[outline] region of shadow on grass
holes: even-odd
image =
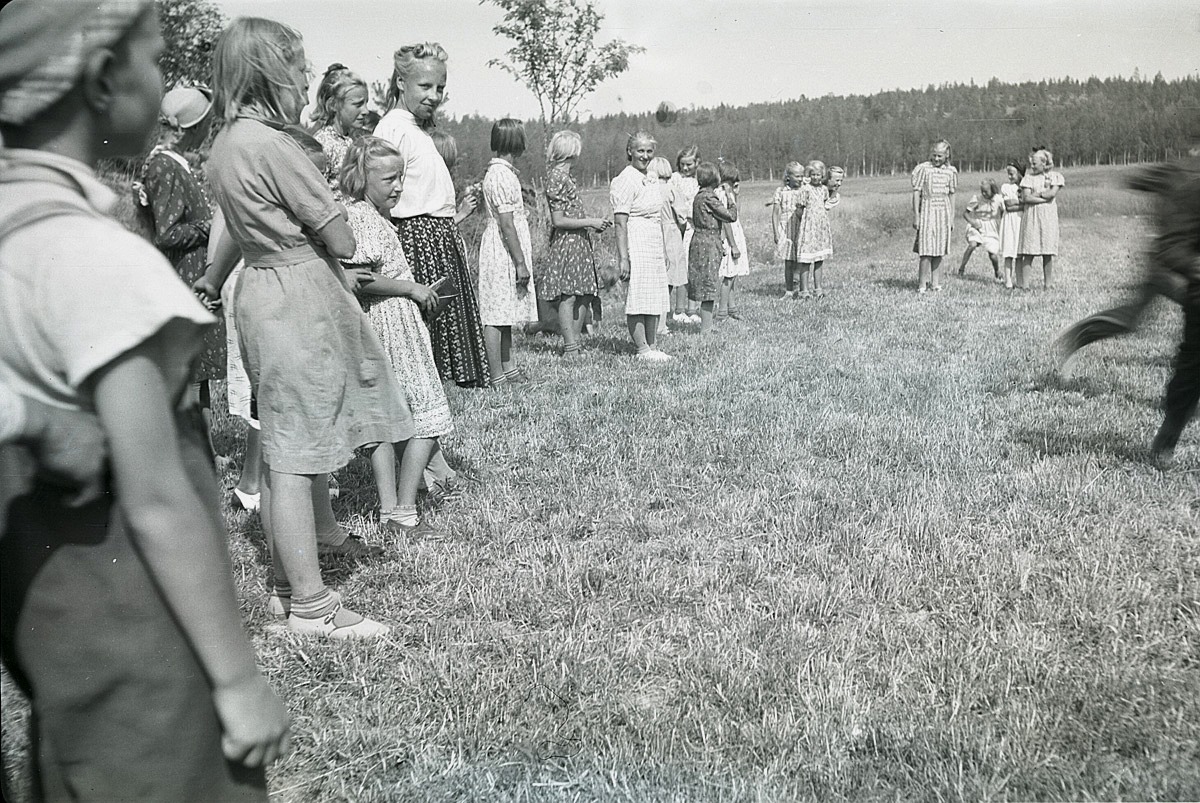
[[[1150,463],[1150,454],[1146,443],[1131,432],[1112,430],[1102,431],[1085,434],[1063,432],[1055,429],[1031,428],[1013,432],[1013,440],[1029,447],[1040,457],[1055,457],[1082,454],[1116,458],[1125,461],[1140,463]]]

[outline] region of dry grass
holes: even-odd
[[[1161,473],[1144,460],[1179,323],[1176,311],[1162,308],[1139,336],[1097,346],[1080,356],[1074,380],[1055,376],[1046,346],[1060,327],[1107,302],[1133,279],[1146,230],[1142,201],[1114,187],[1112,171],[1075,171],[1063,194],[1062,288],[1014,294],[996,288],[981,258],[940,296],[917,297],[904,180],[848,184],[834,224],[837,252],[826,269],[831,295],[818,304],[780,301],[778,268],[765,264],[769,186],[745,186],[742,209],[756,268],[741,292],[749,322],[728,324],[712,339],[677,332],[663,344],[679,361],[656,371],[630,359],[618,299],[609,297],[604,327],[577,362],[563,363],[552,339],[525,338],[518,355],[538,381],[504,392],[450,391],[459,430],[450,457],[481,480],[433,518],[453,536],[445,544],[407,544],[381,538],[370,523],[374,492],[363,460],[343,471],[339,514],[385,551],[378,560],[328,565],[330,580],[362,608],[396,624],[394,639],[370,645],[305,642],[269,626],[262,611],[262,539],[255,519],[229,510],[231,539],[247,621],[265,669],[295,714],[296,748],[270,779],[276,800],[680,801],[904,799],[1200,799],[1200,450],[1191,431],[1171,472]],[[22,710],[5,686],[5,754],[12,756]],[[238,453],[238,429],[222,417],[217,447]],[[900,226],[883,227],[900,205]]]

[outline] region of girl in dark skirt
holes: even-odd
[[[713,330],[713,307],[719,295],[719,269],[724,256],[722,224],[731,222],[736,219],[715,192],[720,183],[719,169],[710,162],[703,162],[697,167],[696,176],[700,188],[693,202],[693,217],[694,233],[689,246],[688,269],[688,300],[700,303],[701,333],[707,333]]]
[[[426,129],[431,127],[435,111],[444,99],[447,53],[434,42],[401,47],[394,55],[394,70],[387,92],[389,109],[373,133],[397,147],[405,161],[405,189],[392,213],[406,258],[413,270],[416,281],[427,286],[447,277],[457,295],[429,326],[436,365],[442,378],[469,387],[485,387],[488,375],[478,304],[455,220],[456,207],[454,187],[450,173]]]

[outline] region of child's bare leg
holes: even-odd
[[[485,350],[488,366],[490,381],[494,383],[502,381],[505,373],[501,357],[501,327],[487,325],[483,327],[484,332]]]
[[[638,353],[643,353],[651,350],[653,341],[653,327],[648,334],[646,320],[647,316],[641,315],[627,315],[627,325],[631,339]]]
[[[800,263],[800,291],[801,295],[808,295],[811,291],[811,263]]]
[[[414,438],[396,445],[401,451],[400,470],[396,477],[394,509],[404,514],[409,508],[415,513],[418,492],[423,473],[437,445],[436,439],[426,438]]]
[[[574,353],[580,350],[579,341],[582,324],[582,320],[579,316],[577,306],[577,298],[573,296],[563,296],[557,306],[557,310],[560,331],[563,337],[564,349],[564,354]]]
[[[989,253],[989,258],[992,264],[994,273],[994,277],[998,280],[1002,278],[998,255],[993,253]]]
[[[939,256],[929,258],[930,270],[930,284],[932,289],[937,290],[941,288],[940,271],[943,257]]]
[[[784,264],[784,269],[785,291],[791,293],[795,291],[795,277],[796,263],[791,260],[786,260]]]
[[[506,374],[511,373],[515,368],[512,357],[512,326],[500,327],[500,342],[499,346],[501,369]]]
[[[918,266],[918,292],[923,292],[926,286],[930,284],[931,264],[931,258],[926,256],[920,256]]]
[[[734,301],[734,296],[736,291],[737,277],[728,277],[728,284],[727,313],[731,318],[738,319],[739,312]]]
[[[329,473],[314,475],[312,486],[312,503],[318,543],[324,545],[340,545],[349,536],[338,525],[332,509],[332,505],[329,490]]]
[[[713,312],[714,302],[710,300],[700,302],[699,314],[701,319],[701,333],[707,333],[713,330],[714,313]]]
[[[392,443],[379,443],[371,453],[371,461],[375,482],[379,497],[381,515],[385,516],[397,506],[397,479],[395,453],[395,449]]]
[[[1028,269],[1031,265],[1033,256],[1025,254],[1019,254],[1017,258],[1016,267],[1016,282],[1017,286],[1024,290],[1029,289],[1028,282]]]
[[[1054,286],[1053,255],[1043,255],[1042,260],[1042,264],[1044,276],[1044,287],[1051,290]]]
[[[1006,257],[1004,260],[1004,278],[1006,289],[1012,289],[1014,280],[1014,258]]]
[[[244,494],[252,495],[260,493],[261,467],[262,454],[261,449],[261,434],[259,430],[247,424],[245,454],[241,474],[236,488]]]
[[[439,484],[445,485],[447,482],[451,482],[457,478],[457,473],[446,461],[443,450],[440,446],[440,442],[435,439],[433,449],[428,462],[423,472],[423,477],[426,487],[430,489]]]
[[[813,292],[819,295],[823,295],[823,290],[821,284],[821,269],[824,261],[817,261],[812,264],[812,284]]]
[[[963,255],[958,273],[961,276],[965,274],[965,270],[972,254],[976,247],[974,243],[969,243],[966,248]]]
[[[645,338],[650,349],[656,349],[656,340],[660,317],[659,315],[641,315],[644,320],[643,326],[646,333]]]
[[[264,495],[270,508],[269,518],[270,528],[268,535],[273,547],[273,561],[277,567],[277,580],[282,572],[283,581],[290,585],[293,597],[307,598],[321,594],[325,589],[317,560],[316,525],[312,500],[314,475],[297,475],[269,470],[269,491]]]
[[[718,299],[716,314],[718,318],[726,317],[728,311],[731,283],[731,277],[725,277],[721,279],[721,285],[719,289],[719,301]]]

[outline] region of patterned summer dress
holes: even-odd
[[[415,438],[435,438],[445,436],[454,430],[446,395],[435,363],[428,329],[416,303],[404,297],[364,295],[370,322],[380,339],[407,399],[413,419]],[[367,201],[356,201],[346,205],[349,222],[357,243],[357,250],[348,263],[367,266],[385,277],[405,281],[415,281],[394,228]]]
[[[919,225],[913,251],[920,256],[941,257],[949,253],[953,222],[953,196],[957,188],[957,169],[950,164],[935,168],[930,161],[919,163],[912,173],[912,189],[921,193]]]
[[[511,213],[527,266],[532,270],[532,250],[530,230],[518,176],[510,163],[500,158],[493,158],[489,163],[483,182],[483,191],[487,221],[480,243],[478,294],[481,322],[486,326],[507,326],[537,320],[537,308],[535,282],[531,277],[528,288],[518,288],[516,284],[516,268],[501,237],[499,217],[503,213]]]
[[[977,195],[973,195],[966,209],[980,225],[979,230],[972,226],[967,226],[966,239],[968,243],[983,246],[989,254],[998,254],[1000,247],[1000,222],[1005,215],[1002,197],[998,194],[990,199],[982,199]]]
[[[657,179],[653,178],[648,182],[646,176],[629,164],[610,184],[610,200],[615,214],[628,214],[627,232],[630,266],[630,274],[625,309],[625,315],[662,315],[670,309],[663,236],[661,224],[662,198]]]
[[[1046,203],[1024,206],[1021,214],[1022,220],[1018,253],[1026,255],[1054,255],[1058,253],[1059,235],[1059,223],[1056,199]],[[1029,188],[1035,193],[1054,187],[1062,187],[1066,183],[1061,173],[1054,171],[1036,174],[1031,171],[1025,175],[1020,183],[1020,188]]]
[[[776,258],[782,261],[796,261],[795,243],[799,220],[795,215],[795,211],[799,202],[801,188],[791,188],[784,184],[777,188],[774,195],[772,205],[777,209],[782,228],[782,235],[776,243]]]
[[[723,247],[722,222],[732,222],[733,216],[718,196],[714,189],[704,188],[699,191],[693,202],[693,216],[694,234],[689,247],[688,299],[694,301],[716,301],[719,293],[719,270],[724,254]]]
[[[1019,253],[1018,249],[1021,227],[1021,211],[1006,212],[1001,219],[1000,228],[1001,257],[1007,259],[1016,257]],[[1000,187],[1000,195],[1003,203],[1019,202],[1019,188],[1017,184],[1005,183]]]
[[[831,228],[826,205],[828,198],[828,188],[824,185],[803,184],[799,191],[796,211],[793,216],[799,218],[796,228],[796,238],[795,242],[796,260],[801,263],[813,263],[828,259],[833,253]]]
[[[340,134],[330,125],[326,125],[313,134],[314,138],[320,143],[327,159],[327,163],[324,174],[332,189],[340,196],[340,171],[349,147],[353,141],[351,137]]]
[[[188,288],[204,275],[207,264],[206,253],[212,219],[212,208],[202,182],[193,173],[189,164],[183,156],[167,148],[154,148],[145,164],[141,182],[146,202],[153,220],[153,242],[171,263]],[[193,370],[191,382],[199,382],[226,378],[226,348],[224,322],[219,320],[218,325],[205,331],[202,349]]]
[[[548,252],[536,275],[537,293],[544,301],[555,302],[566,296],[586,298],[598,311],[599,303],[599,282],[597,274],[590,229],[560,229],[551,227]],[[576,183],[565,166],[560,165],[551,170],[547,176],[545,191],[549,208],[552,212],[556,211],[569,218],[578,219],[586,217]]]

